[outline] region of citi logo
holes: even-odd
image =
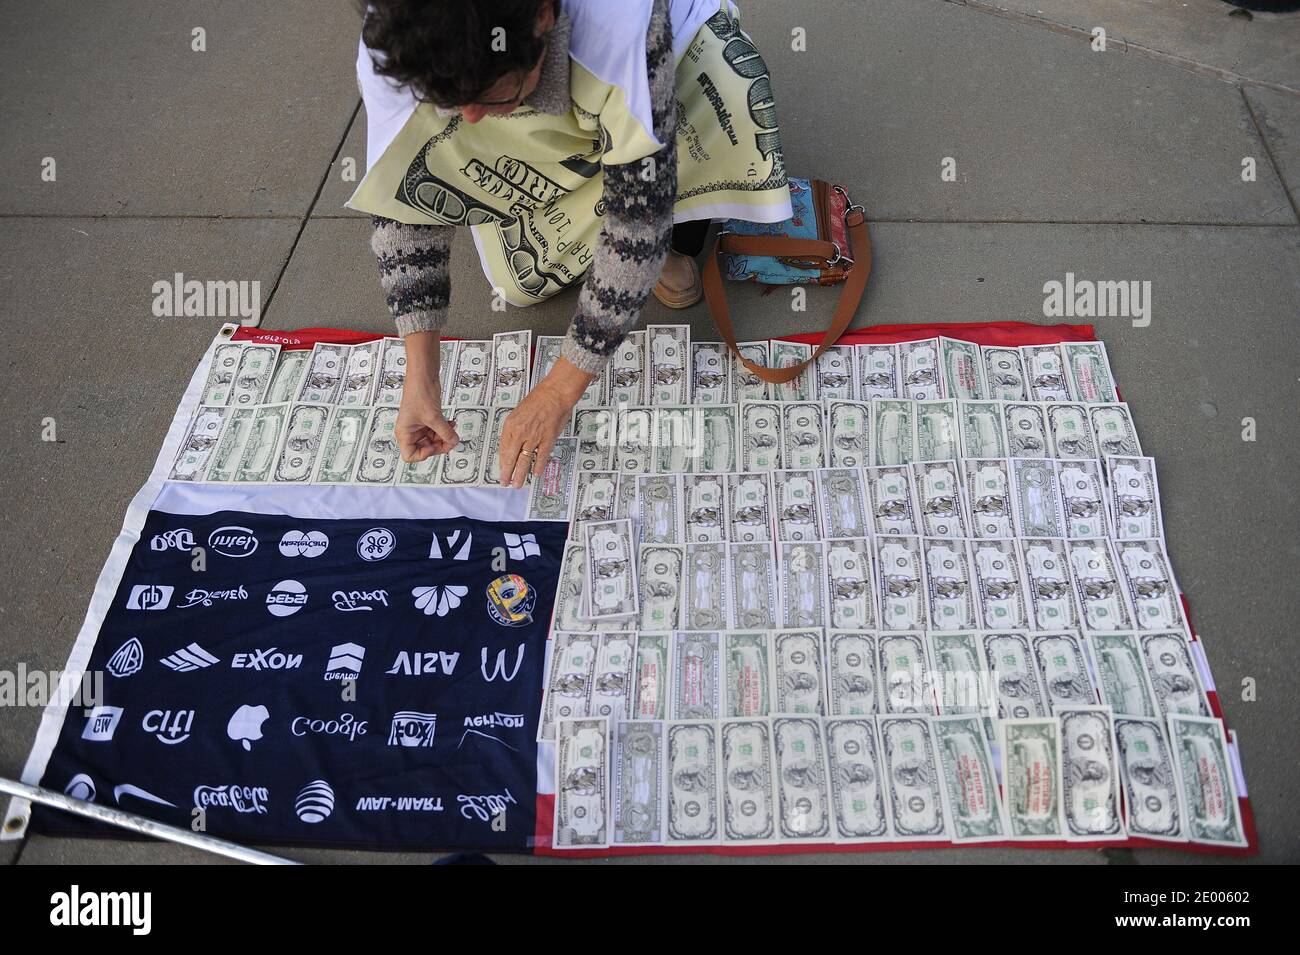
[[[258,649],[248,652],[234,653],[231,662],[232,669],[248,669],[256,671],[269,670],[288,670],[300,668],[304,656],[300,654],[287,654],[274,647],[266,649]]]
[[[185,602],[177,605],[178,609],[184,609],[196,606],[211,607],[215,602],[238,601],[246,600],[249,596],[245,588],[242,584],[237,588],[215,591],[197,588],[190,591],[185,595]]]
[[[352,680],[358,677],[362,668],[365,652],[365,648],[353,643],[346,643],[332,647],[324,676],[324,681],[343,681]]]
[[[332,595],[334,609],[345,612],[370,611],[376,609],[370,604],[378,604],[388,607],[388,594],[386,590],[361,591],[348,591],[336,590]]]
[[[195,540],[192,531],[186,528],[180,528],[152,536],[150,543],[150,549],[157,552],[161,552],[173,549],[188,552],[195,546]]]
[[[164,610],[169,606],[174,590],[171,585],[134,585],[131,590],[125,608],[132,610]]]
[[[150,935],[152,893],[147,891],[83,891],[74,883],[67,892],[57,892],[51,895],[50,925],[58,927],[100,926],[130,927],[134,936]]]
[[[233,558],[242,558],[250,556],[256,551],[259,543],[251,529],[245,527],[232,525],[219,528],[210,533],[208,540],[208,548],[221,555]]]
[[[174,745],[184,742],[190,737],[194,716],[194,710],[181,709],[179,710],[151,710],[145,715],[141,725],[144,731],[152,734],[161,742],[168,745]]]
[[[423,676],[441,674],[449,676],[453,674],[459,658],[459,652],[416,652],[400,651],[393,665],[385,672],[390,675]]]
[[[276,584],[268,594],[266,600],[267,609],[273,616],[282,617],[290,616],[298,612],[307,602],[308,594],[304,585],[297,580],[283,580]]]

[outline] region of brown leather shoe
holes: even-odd
[[[664,264],[659,280],[653,288],[653,294],[666,308],[679,309],[690,307],[701,300],[703,293],[702,283],[698,267],[692,258],[681,253],[670,250]]]

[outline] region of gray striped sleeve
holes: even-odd
[[[671,25],[664,0],[655,0],[647,34],[647,56],[654,134],[666,146],[646,160],[604,167],[604,220],[578,302],[578,308],[562,348],[563,357],[587,372],[598,373],[639,319],[646,300],[659,277],[671,240],[673,207],[677,190],[675,74]]]

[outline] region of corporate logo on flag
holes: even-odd
[[[297,557],[316,558],[323,554],[329,546],[329,540],[326,535],[318,531],[305,532],[297,530],[285,532],[280,541],[279,546],[280,553],[286,557]]]
[[[112,676],[120,678],[130,676],[138,672],[143,665],[144,655],[143,647],[137,638],[131,638],[119,647],[109,659],[106,665],[107,670]]]
[[[266,648],[233,654],[231,662],[232,669],[250,669],[256,671],[298,669],[303,661],[302,654],[285,653],[277,647]]]
[[[360,736],[367,735],[368,721],[358,720],[350,713],[344,713],[335,718],[324,719],[301,716],[295,718],[290,724],[292,736],[301,737],[310,734],[345,738],[352,743]]]
[[[167,745],[176,745],[190,738],[195,713],[191,709],[156,709],[148,712],[142,720],[141,726],[144,731],[152,734],[161,742]]]
[[[335,803],[334,791],[325,780],[315,780],[302,789],[295,800],[295,812],[301,821],[311,824],[319,823],[331,816]]]
[[[248,599],[247,589],[241,584],[239,587],[225,590],[208,590],[200,588],[191,589],[185,596],[185,602],[177,605],[179,610],[196,606],[211,607],[217,602],[240,601]]]
[[[85,801],[94,801],[97,791],[93,780],[87,775],[83,773],[74,775],[66,786],[64,792],[69,797]]]
[[[411,748],[424,748],[433,746],[437,718],[436,714],[411,711],[400,711],[395,713],[392,719],[388,744]]]
[[[251,751],[251,742],[263,739],[262,726],[271,717],[265,705],[245,705],[240,706],[228,721],[227,734],[232,741],[239,742],[245,751]]]
[[[358,556],[365,561],[373,562],[382,560],[389,556],[396,546],[396,536],[389,528],[377,527],[368,530],[361,535],[358,541],[357,550]]]
[[[307,602],[308,594],[304,585],[298,581],[289,579],[278,582],[268,594],[266,600],[267,609],[273,616],[282,617],[288,617],[298,612]]]
[[[448,535],[441,541],[437,532],[434,533],[429,555],[430,559],[449,559],[461,561],[465,561],[469,559],[473,536],[471,532],[457,530]]]
[[[246,527],[230,525],[215,529],[208,537],[208,548],[223,556],[234,558],[244,558],[250,556],[257,550],[258,541],[252,530]]]
[[[393,665],[385,672],[389,675],[424,676],[440,674],[452,676],[460,656],[459,652],[421,652],[399,651]]]
[[[125,608],[132,610],[164,610],[169,606],[174,590],[174,586],[150,584],[151,585],[134,585],[131,590]]]
[[[220,662],[218,658],[207,651],[196,642],[191,644],[161,659],[163,665],[177,672],[191,672],[199,669],[203,669]]]
[[[515,560],[525,560],[529,557],[541,555],[535,534],[524,534],[504,533],[503,535],[509,558]]]
[[[123,712],[123,707],[97,706],[90,712],[82,734],[82,739],[89,741],[111,741]]]
[[[215,808],[228,808],[240,813],[266,814],[269,797],[268,788],[258,786],[232,785],[210,786],[202,785],[194,789],[194,808],[204,809]]]
[[[492,619],[501,626],[512,627],[524,626],[532,623],[533,618],[532,613],[536,603],[536,593],[521,576],[514,574],[506,574],[495,579],[487,586],[488,612]]]
[[[189,552],[195,545],[195,541],[192,531],[187,528],[180,528],[154,535],[150,542],[150,547],[152,551],[160,552],[172,549]]]
[[[457,585],[417,587],[412,590],[412,595],[415,599],[415,607],[423,612],[426,616],[435,615],[443,617],[461,605],[462,599],[468,594],[468,587]]]
[[[382,589],[370,591],[351,591],[335,590],[332,595],[333,605],[336,610],[345,612],[368,611],[373,611],[376,604],[388,607],[388,592]]]
[[[344,681],[357,678],[361,671],[365,654],[364,648],[354,643],[344,643],[333,647],[331,651],[324,675],[324,681]]]

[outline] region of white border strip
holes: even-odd
[[[216,345],[227,342],[239,326],[227,323],[217,332],[192,376],[177,409],[149,477],[128,506],[122,528],[98,577],[87,612],[63,671],[80,681],[135,544],[152,505],[162,490],[165,478],[178,452],[190,420],[197,407]],[[46,707],[21,778],[25,784],[39,785],[62,728],[71,700],[64,695]],[[13,797],[10,802],[0,834],[0,842],[25,838],[30,817],[30,800]]]

